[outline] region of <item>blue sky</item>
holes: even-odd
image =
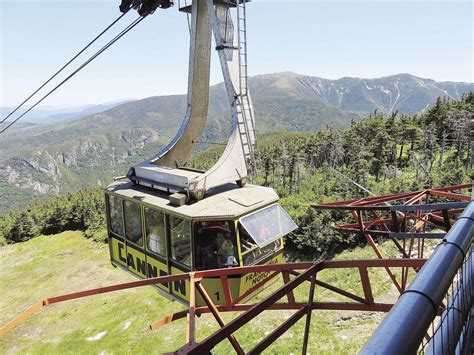
[[[360,0],[342,1],[253,0],[248,6],[249,71],[251,75],[287,71],[333,79],[346,76],[371,78],[401,73],[408,73],[441,81],[461,81],[474,82],[473,28],[474,18],[472,1],[406,1],[364,1]],[[41,1],[0,0],[0,47],[1,53],[0,78],[0,106],[14,105],[20,102],[120,14],[118,8],[119,0],[89,1],[85,0]],[[154,13],[45,101],[45,105],[71,105],[101,103],[126,98],[136,98],[187,92],[188,38],[186,16],[178,12],[177,7]],[[214,59],[212,83],[222,81],[218,64]],[[124,27],[138,15],[129,13],[120,24]]]

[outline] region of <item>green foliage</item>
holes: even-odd
[[[474,176],[470,158],[472,148],[469,135],[468,124],[474,117],[474,98],[472,92],[458,102],[443,99],[439,99],[434,107],[421,115],[399,117],[396,113],[389,116],[377,112],[343,130],[337,130],[330,127],[313,133],[281,132],[260,136],[257,157],[258,173],[253,182],[274,188],[281,198],[280,203],[300,227],[286,239],[288,249],[300,255],[305,254],[313,257],[325,257],[358,243],[358,239],[350,235],[341,236],[330,228],[332,223],[348,223],[347,216],[335,212],[317,211],[310,207],[310,203],[321,203],[365,197],[365,193],[346,178],[340,176],[339,172],[378,195],[421,189],[432,186],[457,184],[472,180]],[[106,240],[105,212],[103,193],[99,188],[60,196],[49,201],[32,205],[24,209],[4,215],[0,223],[0,232],[8,242],[17,242],[27,240],[41,234],[54,234],[67,230],[82,230],[88,238],[100,241]],[[204,150],[191,160],[189,167],[205,170],[211,167],[225,148],[219,145]]]
[[[105,221],[105,206],[102,189],[97,188],[96,189],[80,191],[74,194],[70,193],[60,196],[46,202],[37,203],[29,206],[22,210],[11,212],[3,216],[0,222],[0,231],[7,242],[18,242],[27,240],[42,235],[47,235],[56,234],[68,230],[79,230],[85,232],[86,236],[98,241],[104,241],[106,238]]]
[[[29,211],[23,211],[19,213],[13,221],[11,228],[8,235],[6,237],[10,240],[14,242],[18,242],[25,241],[34,237],[38,235],[38,229]]]
[[[342,235],[331,228],[334,221],[342,222],[342,216],[338,213],[333,213],[326,211],[319,212],[310,207],[307,212],[298,221],[299,229],[287,237],[287,245],[293,249],[298,251],[298,254],[314,256],[315,253],[319,258],[323,259],[351,246],[357,245],[359,241],[354,235]]]
[[[287,247],[299,256],[306,254],[322,258],[359,242],[352,236],[340,236],[329,227],[331,223],[343,223],[345,217],[339,214],[313,211],[309,203],[320,203],[364,197],[365,193],[333,170],[337,170],[377,195],[416,190],[434,186],[458,184],[473,180],[473,171],[470,159],[471,151],[468,123],[474,119],[473,93],[469,93],[458,102],[440,98],[435,106],[424,114],[411,116],[393,114],[388,116],[377,112],[358,122],[352,122],[350,129],[336,130],[330,127],[313,133],[285,132],[260,136],[257,158],[258,174],[253,183],[272,187],[279,193],[281,204],[298,223],[299,228],[287,238]],[[196,156],[190,165],[203,169],[211,167],[222,151],[222,147],[213,147]]]

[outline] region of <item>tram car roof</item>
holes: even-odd
[[[272,188],[248,184],[243,187],[238,187],[237,184],[227,184],[212,189],[207,192],[204,199],[180,206],[171,205],[169,198],[169,193],[147,187],[134,184],[127,179],[122,179],[114,182],[106,188],[106,193],[112,193],[120,197],[131,200],[144,205],[157,208],[167,213],[188,219],[194,219],[198,220],[211,219],[236,218],[257,210],[268,205],[278,202],[278,196]]]

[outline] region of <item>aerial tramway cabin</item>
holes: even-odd
[[[272,188],[245,184],[250,178],[256,175],[256,143],[255,118],[248,88],[246,29],[246,1],[193,0],[192,5],[183,7],[183,11],[191,13],[187,108],[182,124],[175,137],[154,156],[130,168],[126,178],[115,181],[106,188],[107,217],[111,260],[114,265],[128,271],[141,278],[147,278],[196,271],[283,262],[283,237],[295,229],[296,225],[278,203],[278,196]],[[186,167],[197,144],[201,140],[209,110],[209,94],[212,33],[215,41],[224,80],[230,112],[231,131],[224,150],[218,160],[206,171],[196,171]],[[246,273],[229,279],[232,299],[242,301],[255,294],[269,277],[271,273]],[[183,281],[156,286],[167,295],[185,303],[189,302],[189,282]],[[219,278],[208,278],[201,281],[215,304],[224,304],[225,298]],[[140,16],[150,13],[150,6],[167,8],[170,2],[150,0],[142,3],[138,0]],[[122,12],[137,8],[136,2],[123,0],[120,8]],[[197,295],[197,306],[204,305],[203,300]]]
[[[111,261],[113,265],[124,269],[141,278],[148,278],[194,271],[283,262],[283,236],[295,229],[296,225],[278,203],[278,197],[273,189],[249,184],[241,188],[234,184],[228,184],[209,191],[205,198],[194,203],[177,206],[170,202],[169,193],[134,184],[127,179],[114,181],[106,190],[107,218]],[[233,299],[252,297],[262,280],[270,275],[251,274],[230,279],[229,284]],[[185,281],[156,286],[173,299],[186,303],[189,301],[189,284]],[[216,304],[224,304],[224,299],[219,278],[203,280],[206,289],[211,291],[210,296]],[[197,304],[202,305],[203,301],[198,297]]]

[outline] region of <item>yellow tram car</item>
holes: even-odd
[[[283,262],[283,236],[296,229],[296,225],[278,203],[278,196],[273,189],[249,184],[239,189],[235,184],[224,185],[210,191],[203,200],[181,206],[170,203],[169,193],[134,184],[127,179],[115,181],[105,189],[106,198],[108,233],[111,262],[115,266],[120,267],[141,278],[146,278],[169,275],[193,271]],[[229,283],[233,299],[251,297],[268,274],[251,274],[230,278]],[[157,286],[167,297],[185,303],[189,303],[189,282],[182,281]],[[225,301],[219,278],[202,280],[214,303],[224,305]],[[203,301],[198,295],[197,306],[204,305]]]

